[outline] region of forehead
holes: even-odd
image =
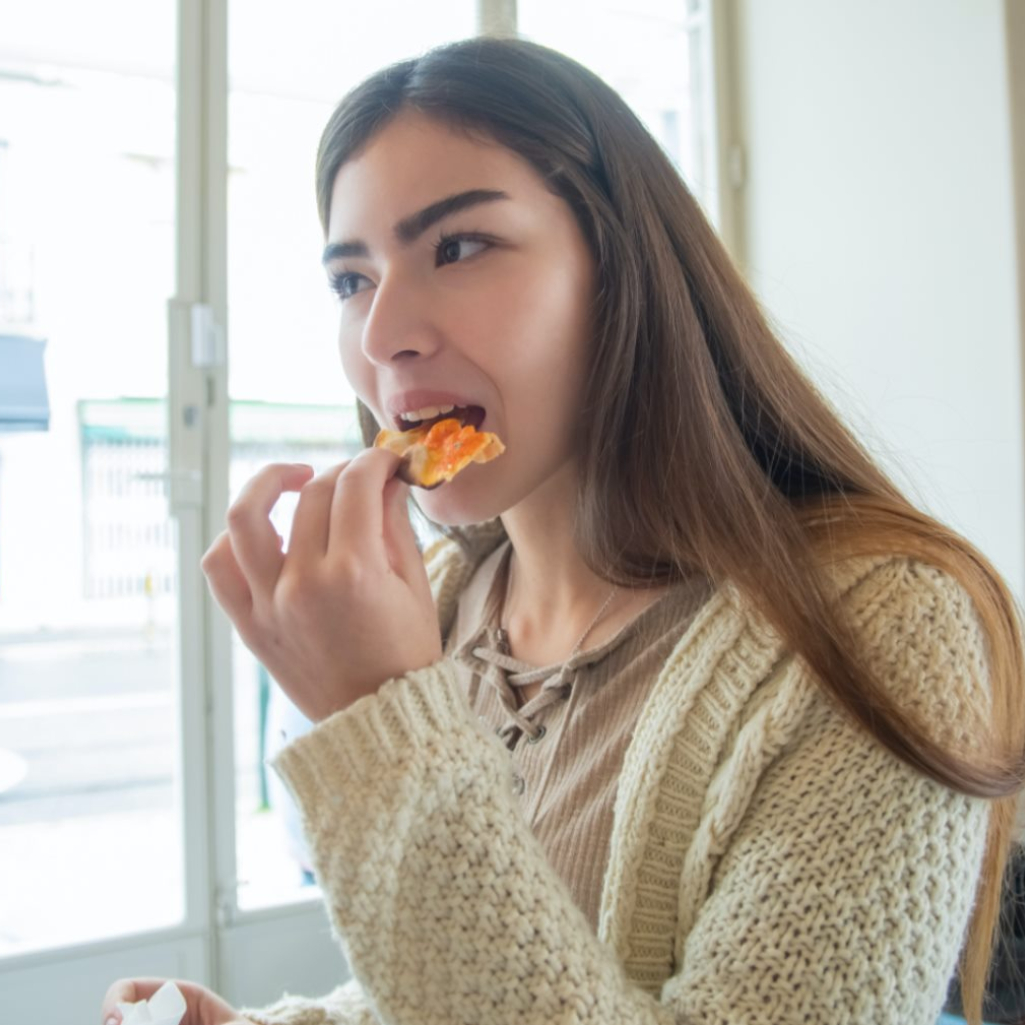
[[[504,191],[515,199],[556,200],[529,163],[513,151],[490,139],[471,136],[418,113],[402,112],[377,133],[357,155],[340,168],[333,184],[328,233],[329,239],[367,228],[367,217],[386,217],[391,223],[443,197],[470,189],[492,189]]]

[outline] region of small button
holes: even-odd
[[[525,780],[519,774],[513,774],[513,790],[518,795],[522,795],[525,790]]]

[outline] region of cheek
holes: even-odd
[[[590,330],[575,303],[561,301],[541,304],[528,312],[520,311],[518,319],[511,309],[506,323],[514,326],[516,361],[505,361],[504,376],[510,383],[510,395],[515,397],[521,418],[526,413],[524,426],[535,431],[540,429],[564,431],[566,425],[576,421],[587,372],[592,340]]]
[[[376,401],[372,391],[373,381],[372,369],[369,362],[363,355],[359,340],[351,333],[343,329],[339,334],[338,347],[343,373],[358,398],[373,406]]]
[[[549,458],[564,459],[572,453],[580,415],[582,374],[576,361],[571,361],[566,354],[562,359],[546,361],[543,383],[533,389],[530,405],[523,423],[525,428],[531,434],[531,445],[537,452],[546,452]]]

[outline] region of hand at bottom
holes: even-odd
[[[185,998],[187,1009],[180,1025],[253,1025],[229,1004],[212,991],[196,983],[178,980],[172,980]],[[102,1025],[120,1025],[123,1017],[117,1003],[132,1003],[150,999],[167,980],[155,978],[119,979],[108,988],[102,1004],[100,1021]]]

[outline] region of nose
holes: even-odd
[[[364,356],[372,362],[383,366],[432,354],[439,346],[439,335],[427,289],[397,275],[385,275],[377,285],[369,314],[363,324],[361,346]]]

